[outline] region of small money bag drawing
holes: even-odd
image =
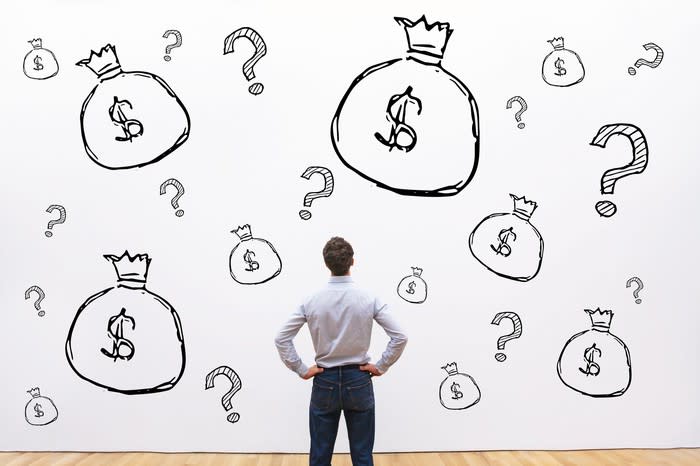
[[[397,289],[398,295],[406,301],[412,303],[423,303],[427,297],[427,285],[421,276],[423,269],[418,267],[411,267],[413,274],[405,277],[399,282]]]
[[[95,73],[100,81],[85,99],[80,114],[82,138],[85,149],[90,158],[99,165],[109,169],[125,169],[144,166],[160,160],[175,150],[187,140],[190,129],[190,117],[182,102],[162,78],[150,73],[138,71],[132,72],[122,71],[114,46],[108,44],[97,53],[92,50],[89,58],[80,61],[75,65],[88,67]]]
[[[23,64],[23,71],[26,76],[32,79],[42,80],[50,78],[56,75],[60,69],[55,55],[49,50],[42,47],[42,39],[39,38],[28,41],[32,46],[32,50],[25,56]]]
[[[599,307],[596,311],[586,310],[591,320],[592,328],[572,336],[566,343],[562,351],[557,364],[557,371],[560,379],[567,386],[580,393],[593,397],[613,397],[622,395],[628,388],[631,382],[631,363],[629,350],[623,341],[609,332],[613,312],[609,310],[601,311]]]
[[[151,260],[147,254],[130,255],[126,250],[122,256],[108,255],[103,256],[113,264],[118,278],[116,285],[99,292],[88,298],[79,308],[69,330],[65,351],[70,366],[81,378],[106,389],[130,395],[151,393],[169,390],[177,384],[185,370],[185,349],[180,319],[176,311],[165,299],[146,289],[147,275]]]
[[[514,202],[514,210],[510,213],[495,213],[482,220],[476,227],[469,237],[469,247],[474,257],[488,269],[500,276],[519,281],[527,281],[535,277],[540,269],[543,253],[544,244],[541,236],[537,229],[530,224],[530,218],[538,205],[534,202],[509,194]]]
[[[542,67],[542,77],[545,82],[550,85],[560,87],[567,87],[579,83],[584,79],[585,71],[580,58],[576,53],[568,49],[564,48],[564,37],[558,37],[548,41],[552,46],[555,49],[545,57]]]
[[[25,419],[30,425],[41,426],[49,424],[55,421],[58,417],[58,411],[53,401],[49,398],[41,395],[38,386],[27,391],[32,397],[27,403],[25,407]]]
[[[394,18],[404,28],[408,43],[407,55],[368,68],[355,78],[340,102],[331,126],[331,137],[335,151],[344,164],[359,175],[380,187],[402,195],[427,196],[450,196],[458,193],[467,186],[476,172],[479,153],[479,122],[477,105],[469,89],[456,77],[442,67],[442,61],[448,40],[453,32],[448,23],[439,22],[428,24],[424,15],[417,21],[401,18]]]
[[[458,372],[457,363],[453,362],[445,365],[441,368],[447,371],[448,375],[442,382],[439,390],[440,402],[446,408],[452,410],[460,410],[468,408],[479,402],[481,393],[475,381],[470,375]]]
[[[250,225],[247,224],[230,232],[237,234],[241,241],[232,249],[229,259],[230,272],[233,279],[240,284],[258,284],[263,283],[279,275],[282,266],[280,258],[272,244],[265,239],[253,238]]]

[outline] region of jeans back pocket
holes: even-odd
[[[363,411],[368,410],[374,407],[374,396],[372,380],[368,380],[357,383],[359,384],[345,387],[344,392],[345,392],[344,407],[346,409],[357,411]]]

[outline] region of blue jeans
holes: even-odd
[[[343,411],[346,423],[353,466],[373,466],[372,452],[374,443],[375,421],[375,408],[373,387],[370,373],[360,370],[358,365],[324,368],[324,372],[314,376],[309,413],[309,422],[311,442],[310,453],[310,466],[330,466],[341,413]]]

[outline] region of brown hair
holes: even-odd
[[[341,237],[332,237],[326,244],[323,249],[323,255],[325,264],[331,271],[332,275],[337,276],[342,276],[347,274],[351,265],[352,265],[354,252],[352,247],[346,240]]]

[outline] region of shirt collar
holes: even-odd
[[[353,281],[351,276],[331,276],[329,279],[329,283],[352,283]]]

